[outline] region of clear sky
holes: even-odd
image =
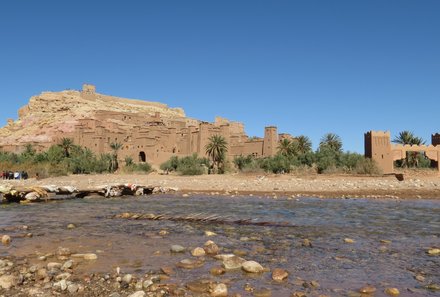
[[[363,152],[363,133],[369,130],[390,130],[393,136],[403,130],[411,130],[429,142],[431,133],[440,131],[440,1],[436,0],[362,0],[241,1],[181,1],[108,1],[13,0],[0,2],[0,125],[6,123],[6,118],[16,118],[18,108],[26,104],[31,96],[44,91],[60,91],[66,89],[80,89],[83,82],[94,83],[99,93],[163,102],[172,107],[182,107],[190,117],[212,122],[216,115],[243,122],[249,136],[262,136],[265,125],[277,125],[280,132],[309,135],[316,148],[323,133],[334,132],[342,137],[345,150]]]

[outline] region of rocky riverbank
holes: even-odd
[[[288,175],[236,174],[189,176],[161,175],[154,173],[146,175],[134,174],[129,175],[121,174],[86,175],[77,175],[49,178],[40,180],[30,179],[22,181],[0,181],[0,185],[8,184],[26,186],[42,186],[46,185],[71,186],[78,188],[95,188],[103,185],[126,184],[133,184],[175,189],[187,194],[195,193],[231,195],[260,195],[272,197],[298,197],[302,196],[309,197],[327,197],[342,198],[346,197],[363,198],[385,198],[440,199],[440,177],[437,172],[429,171],[421,172],[404,172],[404,181],[399,181],[394,175],[369,177],[368,176],[330,175],[308,175],[302,176]]]

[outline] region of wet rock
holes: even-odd
[[[246,260],[240,257],[233,255],[230,257],[224,258],[222,265],[226,270],[230,270],[239,269],[241,268],[243,263],[247,261]]]
[[[0,277],[0,287],[7,290],[11,288],[11,287],[15,285],[16,279],[13,275],[4,275]]]
[[[130,284],[132,280],[133,276],[131,274],[127,274],[122,277],[122,282],[126,282],[124,283]]]
[[[158,234],[158,235],[163,236],[165,236],[169,234],[170,233],[166,230],[160,230]]]
[[[62,279],[64,280],[62,280],[54,284],[54,287],[59,288],[60,288],[61,291],[65,291],[67,288],[67,284],[66,280]]]
[[[67,229],[75,229],[76,227],[76,225],[72,223],[71,223],[67,225]]]
[[[121,295],[119,293],[115,292],[113,293],[112,293],[108,296],[111,297],[121,297]]]
[[[396,288],[386,288],[385,291],[386,294],[390,296],[396,296],[400,295],[400,291]]]
[[[218,245],[213,242],[214,241],[208,240],[204,245],[204,249],[206,253],[206,254],[211,255],[217,255],[219,253],[219,249]]]
[[[36,271],[35,278],[38,280],[43,280],[48,277],[48,274],[46,269],[45,268],[41,268]]]
[[[204,249],[200,247],[198,247],[194,248],[191,252],[192,256],[198,257],[203,256],[207,255],[206,254],[206,253]]]
[[[183,268],[186,269],[192,269],[202,267],[204,264],[204,262],[200,260],[186,259],[184,259],[177,263],[177,267]]]
[[[128,296],[129,297],[144,297],[146,295],[144,291],[138,291]]]
[[[209,231],[205,231],[205,236],[209,236],[208,237],[212,236],[216,236],[217,234],[215,232]]]
[[[210,269],[210,273],[215,276],[218,276],[223,274],[227,271],[222,267],[214,267]]]
[[[287,271],[283,269],[279,268],[275,268],[272,272],[272,279],[276,281],[280,282],[286,279],[287,279],[288,275],[289,275]]]
[[[73,266],[73,262],[74,264],[73,260],[69,260],[67,261],[62,265],[61,270],[64,270],[62,271],[69,269],[71,269]]]
[[[57,281],[65,279],[63,280],[65,280],[69,278],[70,278],[71,274],[69,273],[60,273],[62,274],[58,274],[55,278]]]
[[[92,253],[86,253],[88,254],[84,254],[83,257],[86,260],[95,260],[99,257],[96,254]]]
[[[73,294],[77,292],[78,292],[79,288],[79,286],[75,284],[72,284],[68,285],[67,289],[69,293]]]
[[[210,287],[210,296],[215,297],[227,297],[228,295],[228,290],[226,285],[222,283],[217,283],[219,284],[212,284]]]
[[[153,281],[151,280],[146,280],[142,283],[143,289],[148,289],[152,284],[153,286]]]
[[[11,242],[11,237],[8,235],[3,235],[1,240],[3,245],[9,245]]]
[[[186,251],[186,250],[183,246],[179,245],[172,245],[170,249],[172,251],[170,252],[177,253],[182,253]]]
[[[62,266],[62,264],[57,262],[49,262],[47,265],[47,269],[50,270],[60,270]]]
[[[359,293],[366,294],[374,294],[376,292],[376,288],[372,286],[365,286],[360,289],[359,288]]]
[[[350,238],[344,238],[344,242],[348,244],[352,244],[355,243],[355,240],[354,240]]]
[[[188,282],[186,285],[186,286],[189,290],[198,293],[205,293],[209,291],[210,287],[211,281],[207,280],[199,280],[197,281]]]
[[[416,275],[415,278],[417,281],[424,282],[425,281],[425,277],[424,276],[419,274],[420,275]]]
[[[264,271],[264,269],[258,262],[252,261],[246,261],[242,263],[242,269],[247,272],[252,273],[259,273]]]
[[[424,287],[427,289],[433,291],[440,291],[440,285],[436,284],[430,284]]]
[[[174,273],[174,272],[173,268],[169,267],[161,267],[161,270],[164,274],[169,275],[173,275]]]
[[[440,249],[438,248],[432,248],[434,249],[429,249],[427,252],[428,254],[433,256],[436,255],[440,255]]]
[[[306,293],[299,291],[295,291],[297,292],[292,293],[291,297],[305,297],[307,296]]]
[[[383,244],[390,244],[393,243],[389,240],[381,240],[379,241]]]
[[[69,248],[59,247],[57,251],[57,255],[60,256],[70,256],[71,254],[71,252]]]
[[[272,295],[272,293],[270,289],[266,288],[261,288],[263,289],[257,289],[253,291],[253,296],[258,297],[271,297]]]
[[[302,246],[307,247],[312,247],[312,242],[308,239],[307,238],[302,241]]]

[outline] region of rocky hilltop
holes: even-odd
[[[91,85],[84,85],[83,90],[79,91],[68,90],[59,92],[44,92],[36,96],[31,97],[29,103],[18,110],[19,117],[17,121],[9,120],[6,126],[0,129],[0,145],[18,145],[22,143],[40,143],[49,142],[53,140],[54,135],[73,132],[80,119],[94,119],[98,112],[108,111],[109,112],[118,112],[148,115],[153,115],[159,113],[162,119],[168,119],[185,118],[185,114],[182,108],[170,108],[166,105],[161,103],[130,99],[104,95],[95,92],[95,87]]]

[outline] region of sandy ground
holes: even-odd
[[[72,186],[81,189],[104,185],[129,183],[134,184],[176,188],[182,193],[202,193],[216,195],[220,194],[233,195],[262,195],[274,197],[296,197],[301,196],[342,198],[347,197],[387,198],[440,199],[440,175],[434,171],[426,172],[404,172],[404,181],[398,181],[394,175],[370,177],[366,176],[332,175],[302,175],[240,174],[211,175],[193,176],[161,175],[156,173],[144,174],[113,174],[91,175],[74,175],[36,180],[32,178],[25,181],[1,181],[0,184],[11,184],[25,186],[43,185]]]

